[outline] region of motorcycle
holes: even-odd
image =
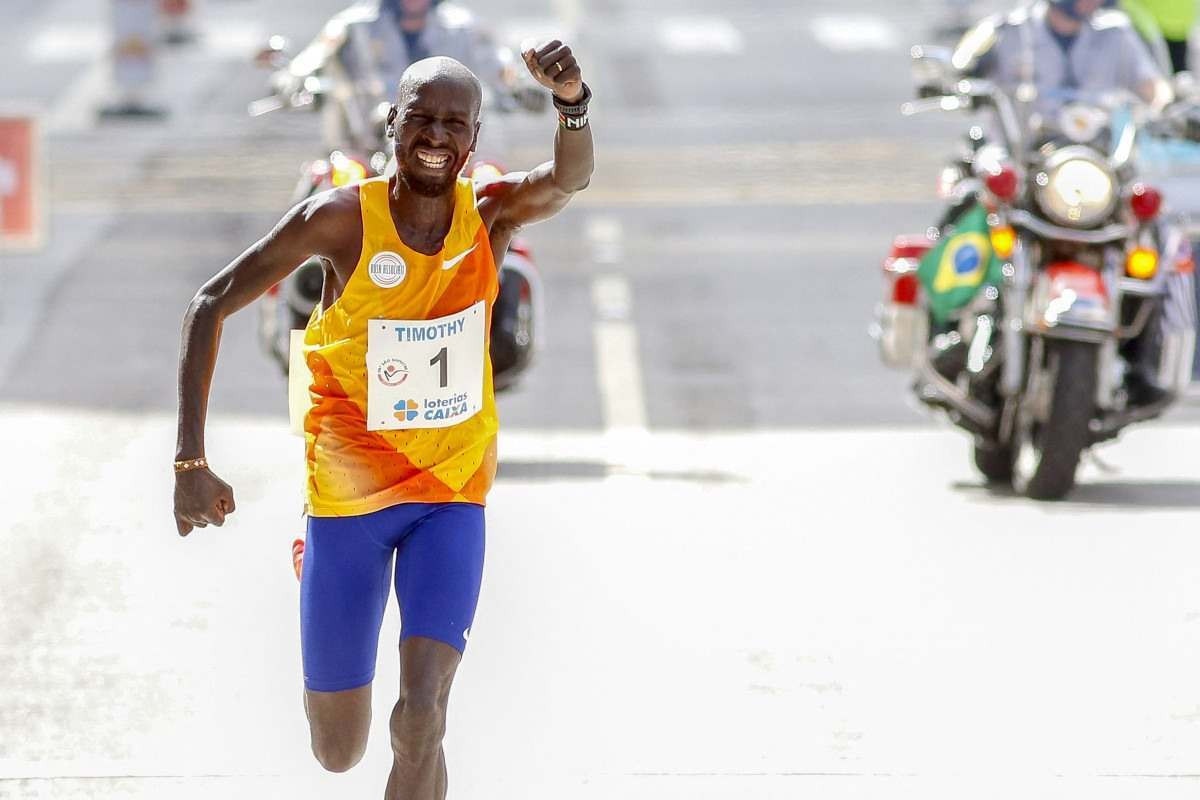
[[[873,328],[884,364],[915,372],[915,396],[972,435],[975,467],[991,482],[1010,484],[1017,492],[1036,499],[1062,499],[1073,487],[1082,454],[1093,445],[1112,439],[1130,425],[1158,417],[1178,400],[1190,380],[1196,328],[1191,249],[1181,229],[1164,210],[1162,193],[1140,180],[1135,158],[1137,138],[1155,124],[1093,97],[1014,99],[989,81],[961,77],[947,50],[917,47],[913,52],[919,99],[904,106],[906,116],[930,111],[991,110],[999,125],[994,142],[980,126],[973,126],[961,155],[942,175],[940,191],[951,207],[937,236],[898,236],[883,266],[885,293]],[[1000,267],[992,279],[967,288],[975,293],[942,321],[930,312],[937,286],[928,282],[932,267],[953,272],[981,268],[975,259],[990,250]],[[947,239],[941,264],[926,258],[942,237],[953,237],[966,209],[982,207],[987,223],[971,255],[945,257],[955,239]]]
[[[284,55],[286,44],[280,37],[272,37],[267,47],[256,58],[259,64],[275,68],[272,95],[250,103],[248,113],[253,117],[285,109],[309,108],[320,111],[329,104],[341,105],[336,118],[357,121],[348,140],[361,149],[354,153],[334,149],[328,156],[304,163],[289,202],[292,206],[320,192],[394,171],[386,134],[386,117],[391,104],[380,101],[366,116],[365,125],[353,102],[355,98],[344,92],[343,82],[318,68],[296,80],[297,68]],[[514,386],[530,365],[542,341],[542,281],[527,240],[515,236],[499,266],[499,293],[493,308],[490,341],[494,388],[499,392]],[[325,269],[321,258],[313,257],[302,264],[286,278],[270,288],[258,304],[258,337],[263,350],[287,375],[290,369],[293,332],[303,331],[322,296]],[[495,162],[476,158],[464,171],[477,181],[499,177],[504,171]],[[533,100],[524,105],[533,111]]]

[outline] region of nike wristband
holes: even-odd
[[[565,130],[574,131],[582,130],[588,126],[588,105],[592,96],[590,89],[585,82],[583,88],[583,94],[576,102],[568,104],[552,94],[552,101],[558,112],[559,125]]]
[[[561,115],[572,116],[576,117],[581,116],[586,116],[589,103],[592,97],[592,93],[586,83],[582,83],[583,95],[576,101],[572,103],[567,103],[561,100],[555,95],[552,94],[552,102]]]
[[[589,118],[586,112],[581,115],[570,116],[560,112],[558,116],[559,123],[562,128],[569,131],[576,131],[584,129],[588,126]]]

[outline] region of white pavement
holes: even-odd
[[[481,608],[452,702],[448,749],[453,799],[991,797],[1195,798],[1200,781],[1200,429],[1163,424],[1136,431],[1104,454],[1118,475],[1089,470],[1074,502],[1046,506],[987,493],[966,468],[966,441],[946,430],[773,431],[719,434],[503,434],[502,479],[491,497],[489,557]],[[364,764],[346,776],[323,775],[308,755],[300,695],[295,583],[288,560],[288,543],[299,531],[300,445],[280,420],[216,418],[210,422],[209,457],[235,489],[239,509],[224,528],[177,539],[170,514],[173,419],[8,405],[0,409],[4,520],[0,553],[0,798],[380,797],[388,758],[383,726],[396,678],[394,617],[386,623],[379,669],[375,736]]]

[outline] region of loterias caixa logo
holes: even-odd
[[[418,417],[419,413],[419,406],[417,402],[413,400],[401,400],[394,405],[395,417],[402,422],[410,422]]]

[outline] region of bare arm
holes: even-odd
[[[554,158],[520,177],[519,182],[502,195],[495,225],[510,230],[551,217],[564,208],[575,193],[588,187],[594,167],[594,154],[590,125],[571,131],[559,123],[554,140]],[[522,54],[528,68],[538,82],[550,89],[562,103],[575,104],[585,96],[581,70],[570,48],[555,40],[535,49],[528,49]]]
[[[176,460],[195,459],[205,456],[204,431],[210,387],[224,319],[253,301],[312,255],[333,256],[337,226],[352,190],[336,190],[309,199],[295,206],[270,233],[239,256],[202,286],[190,303],[183,319],[178,388],[178,422]],[[223,523],[225,515],[233,510],[231,489],[206,468],[177,474],[175,508],[177,526],[182,536],[195,527]]]
[[[1125,60],[1125,69],[1131,77],[1127,86],[1156,114],[1168,105],[1175,99],[1170,85],[1164,77],[1146,42],[1137,33],[1134,28],[1130,27],[1119,30],[1122,40],[1121,54]]]

